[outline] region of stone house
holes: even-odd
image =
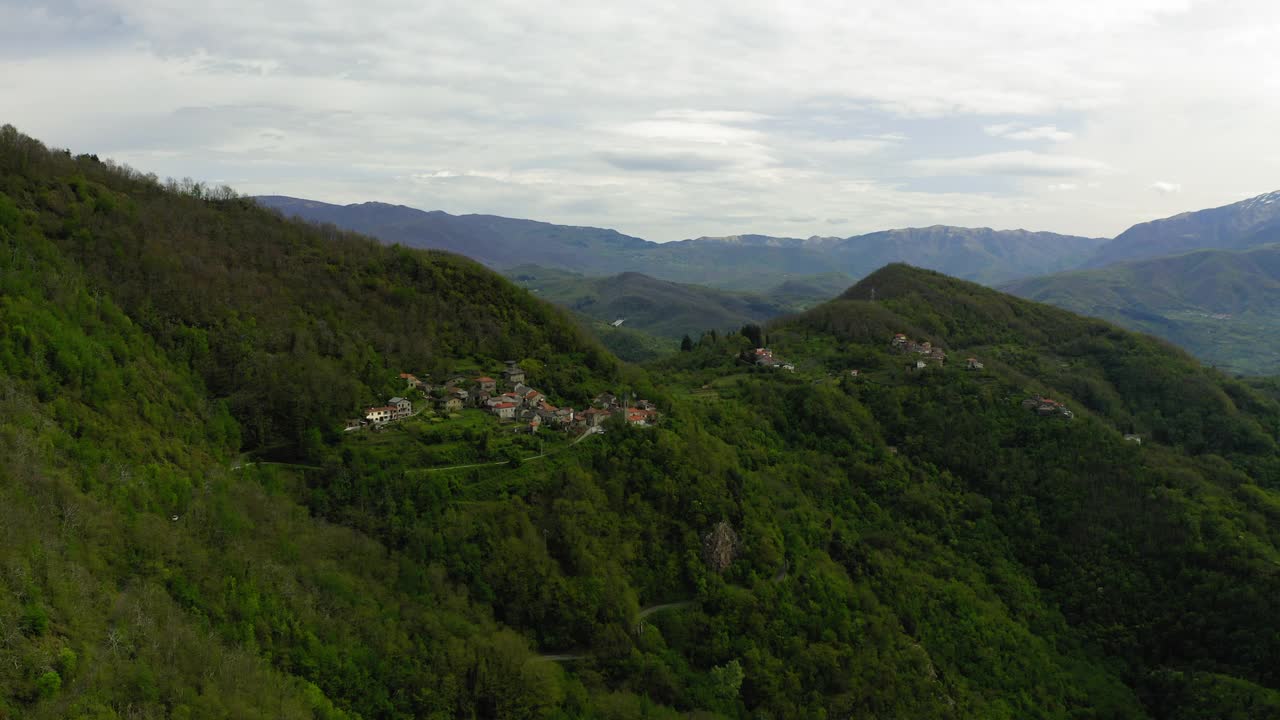
[[[507,366],[503,372],[504,378],[507,383],[513,386],[517,384],[524,383],[526,379],[525,371],[521,368],[513,361],[508,361]]]
[[[394,408],[392,419],[399,419],[411,416],[413,412],[412,402],[406,398],[400,397],[392,397],[389,402],[389,406]]]

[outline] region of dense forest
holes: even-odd
[[[1269,624],[1280,608],[1279,404],[1273,384],[1229,379],[1163,342],[916,268],[889,265],[832,302],[766,327],[707,334],[643,368],[620,364],[561,313],[478,265],[452,255],[387,246],[328,227],[291,222],[228,191],[161,181],[95,158],[50,149],[6,126],[0,133],[0,456],[0,718],[1172,718],[1270,718],[1280,715],[1280,636]],[[598,392],[626,390],[655,400],[663,415],[657,428],[610,421],[605,431],[553,454],[455,470],[422,468],[445,441],[481,454],[496,435],[409,422],[380,434],[342,434],[343,418],[403,387],[400,371],[436,376],[518,359],[549,396],[579,406]],[[947,351],[948,362],[911,370],[889,343],[897,332]],[[1051,395],[1074,415],[1039,416],[1023,400]],[[752,349],[765,341],[794,371],[754,365]],[[294,464],[250,464],[241,454],[268,449]]]

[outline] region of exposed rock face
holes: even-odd
[[[740,541],[736,533],[727,522],[721,521],[709,532],[703,537],[702,548],[703,559],[711,569],[718,573],[723,573],[736,557]]]

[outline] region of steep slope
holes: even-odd
[[[1085,263],[1084,267],[1099,267],[1116,262],[1178,254],[1201,249],[1236,249],[1250,247],[1260,242],[1275,242],[1275,233],[1280,232],[1280,190],[1217,208],[1184,213],[1171,217],[1135,225],[1104,245]],[[1251,237],[1265,232],[1267,239]]]
[[[901,455],[942,472],[948,481],[903,490],[917,497],[920,522],[940,529],[964,524],[956,545],[990,517],[1022,567],[1029,569],[1043,598],[1058,607],[1077,638],[1122,662],[1120,671],[1158,717],[1226,716],[1233,701],[1246,717],[1263,717],[1277,708],[1277,674],[1254,660],[1276,652],[1276,637],[1264,628],[1274,609],[1278,539],[1273,524],[1277,498],[1276,405],[1243,385],[1204,368],[1161,342],[963,282],[904,266],[890,266],[863,280],[842,299],[770,330],[778,352],[825,361],[833,371],[857,361],[862,367],[861,380],[845,382]],[[957,367],[903,375],[899,356],[884,353],[887,336],[899,331],[948,349]],[[1032,394],[1052,396],[1075,411],[1073,420],[1041,418],[1018,403]],[[976,373],[954,359],[975,355],[987,366]],[[1122,432],[1139,435],[1142,445],[1121,441]],[[1003,543],[988,535],[979,546]]]
[[[0,718],[113,718],[131,717],[343,718],[387,716],[399,693],[430,694],[453,715],[495,700],[498,689],[461,688],[450,681],[530,654],[524,642],[499,630],[481,610],[442,584],[415,586],[401,576],[407,559],[358,533],[312,519],[308,511],[281,492],[281,480],[268,472],[227,470],[228,459],[239,450],[239,430],[223,403],[206,397],[204,384],[181,357],[172,357],[113,301],[108,291],[61,252],[45,233],[80,229],[57,221],[48,210],[24,209],[9,193],[22,177],[40,176],[44,202],[58,203],[54,173],[95,162],[51,153],[6,128],[0,131],[0,298],[0,521],[0,658]],[[98,213],[116,197],[72,176],[96,201]],[[512,679],[544,677],[549,669],[516,665]]]
[[[1242,251],[1209,250],[1116,264],[1093,270],[1069,272],[1016,282],[1003,288],[1012,294],[1108,320],[1129,328],[1157,335],[1181,346],[1204,361],[1234,372],[1253,374],[1275,374],[1280,372],[1280,274],[1280,245],[1263,245]]]
[[[371,234],[387,242],[459,252],[501,270],[529,263],[593,275],[637,272],[674,282],[707,284],[730,289],[759,292],[795,276],[834,272],[860,277],[886,263],[904,260],[982,282],[998,282],[1070,268],[1087,258],[1104,240],[1018,230],[1002,231],[941,226],[887,231],[848,238],[815,237],[803,239],[750,235],[707,237],[668,243],[652,243],[607,230],[550,225],[546,223],[478,215],[456,216],[376,203],[340,206],[279,196],[263,196],[256,201],[289,215]]]
[[[197,368],[214,396],[225,400],[244,427],[249,446],[299,440],[304,432],[386,394],[389,379],[405,367],[442,374],[456,358],[552,360],[559,357],[577,356],[586,366],[607,373],[614,361],[564,317],[474,262],[455,255],[384,246],[360,236],[287,222],[247,201],[233,198],[217,199],[198,186],[180,193],[85,158],[64,167],[50,166],[7,176],[0,189],[41,216],[52,238],[162,346]],[[552,372],[547,388],[572,394],[573,378]],[[40,173],[64,172],[53,181]]]

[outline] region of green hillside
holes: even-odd
[[[703,286],[668,282],[638,273],[624,273],[609,277],[589,277],[567,271],[533,266],[521,266],[505,272],[513,281],[542,298],[599,321],[611,324],[623,319],[623,326],[677,341],[685,335],[699,336],[703,331],[736,329],[747,323],[759,323],[780,315],[813,306],[838,294],[849,285],[848,278],[837,274],[802,276],[785,281],[782,285],[755,293],[731,292]]]
[[[164,183],[86,156],[71,157],[4,128],[0,133],[0,530],[0,717],[27,718],[841,718],[1272,718],[1280,706],[1280,639],[1269,624],[1280,607],[1278,404],[1271,389],[1235,382],[1151,338],[912,267],[888,266],[829,303],[765,328],[768,344],[795,372],[752,364],[759,338],[717,332],[642,369],[617,363],[562,313],[472,262],[286,221],[226,192]],[[342,431],[345,417],[406,388],[398,373],[496,375],[505,359],[521,360],[530,381],[557,405],[581,408],[600,392],[655,401],[657,426],[632,427],[613,415],[601,434],[521,433],[478,408],[448,410],[414,397],[416,414],[377,430]],[[947,365],[909,372],[889,341],[899,331],[951,353]],[[1021,405],[1030,395],[1051,395],[1075,414],[1043,417]],[[965,356],[979,356],[986,369],[965,370]]]
[[[1007,292],[1088,315],[1103,318],[1131,329],[1158,335],[1184,348],[1206,362],[1233,372],[1262,375],[1280,373],[1280,245],[1265,245],[1241,251],[1210,250],[1112,265],[1094,270],[1077,271],[1029,279],[1006,286]]]

